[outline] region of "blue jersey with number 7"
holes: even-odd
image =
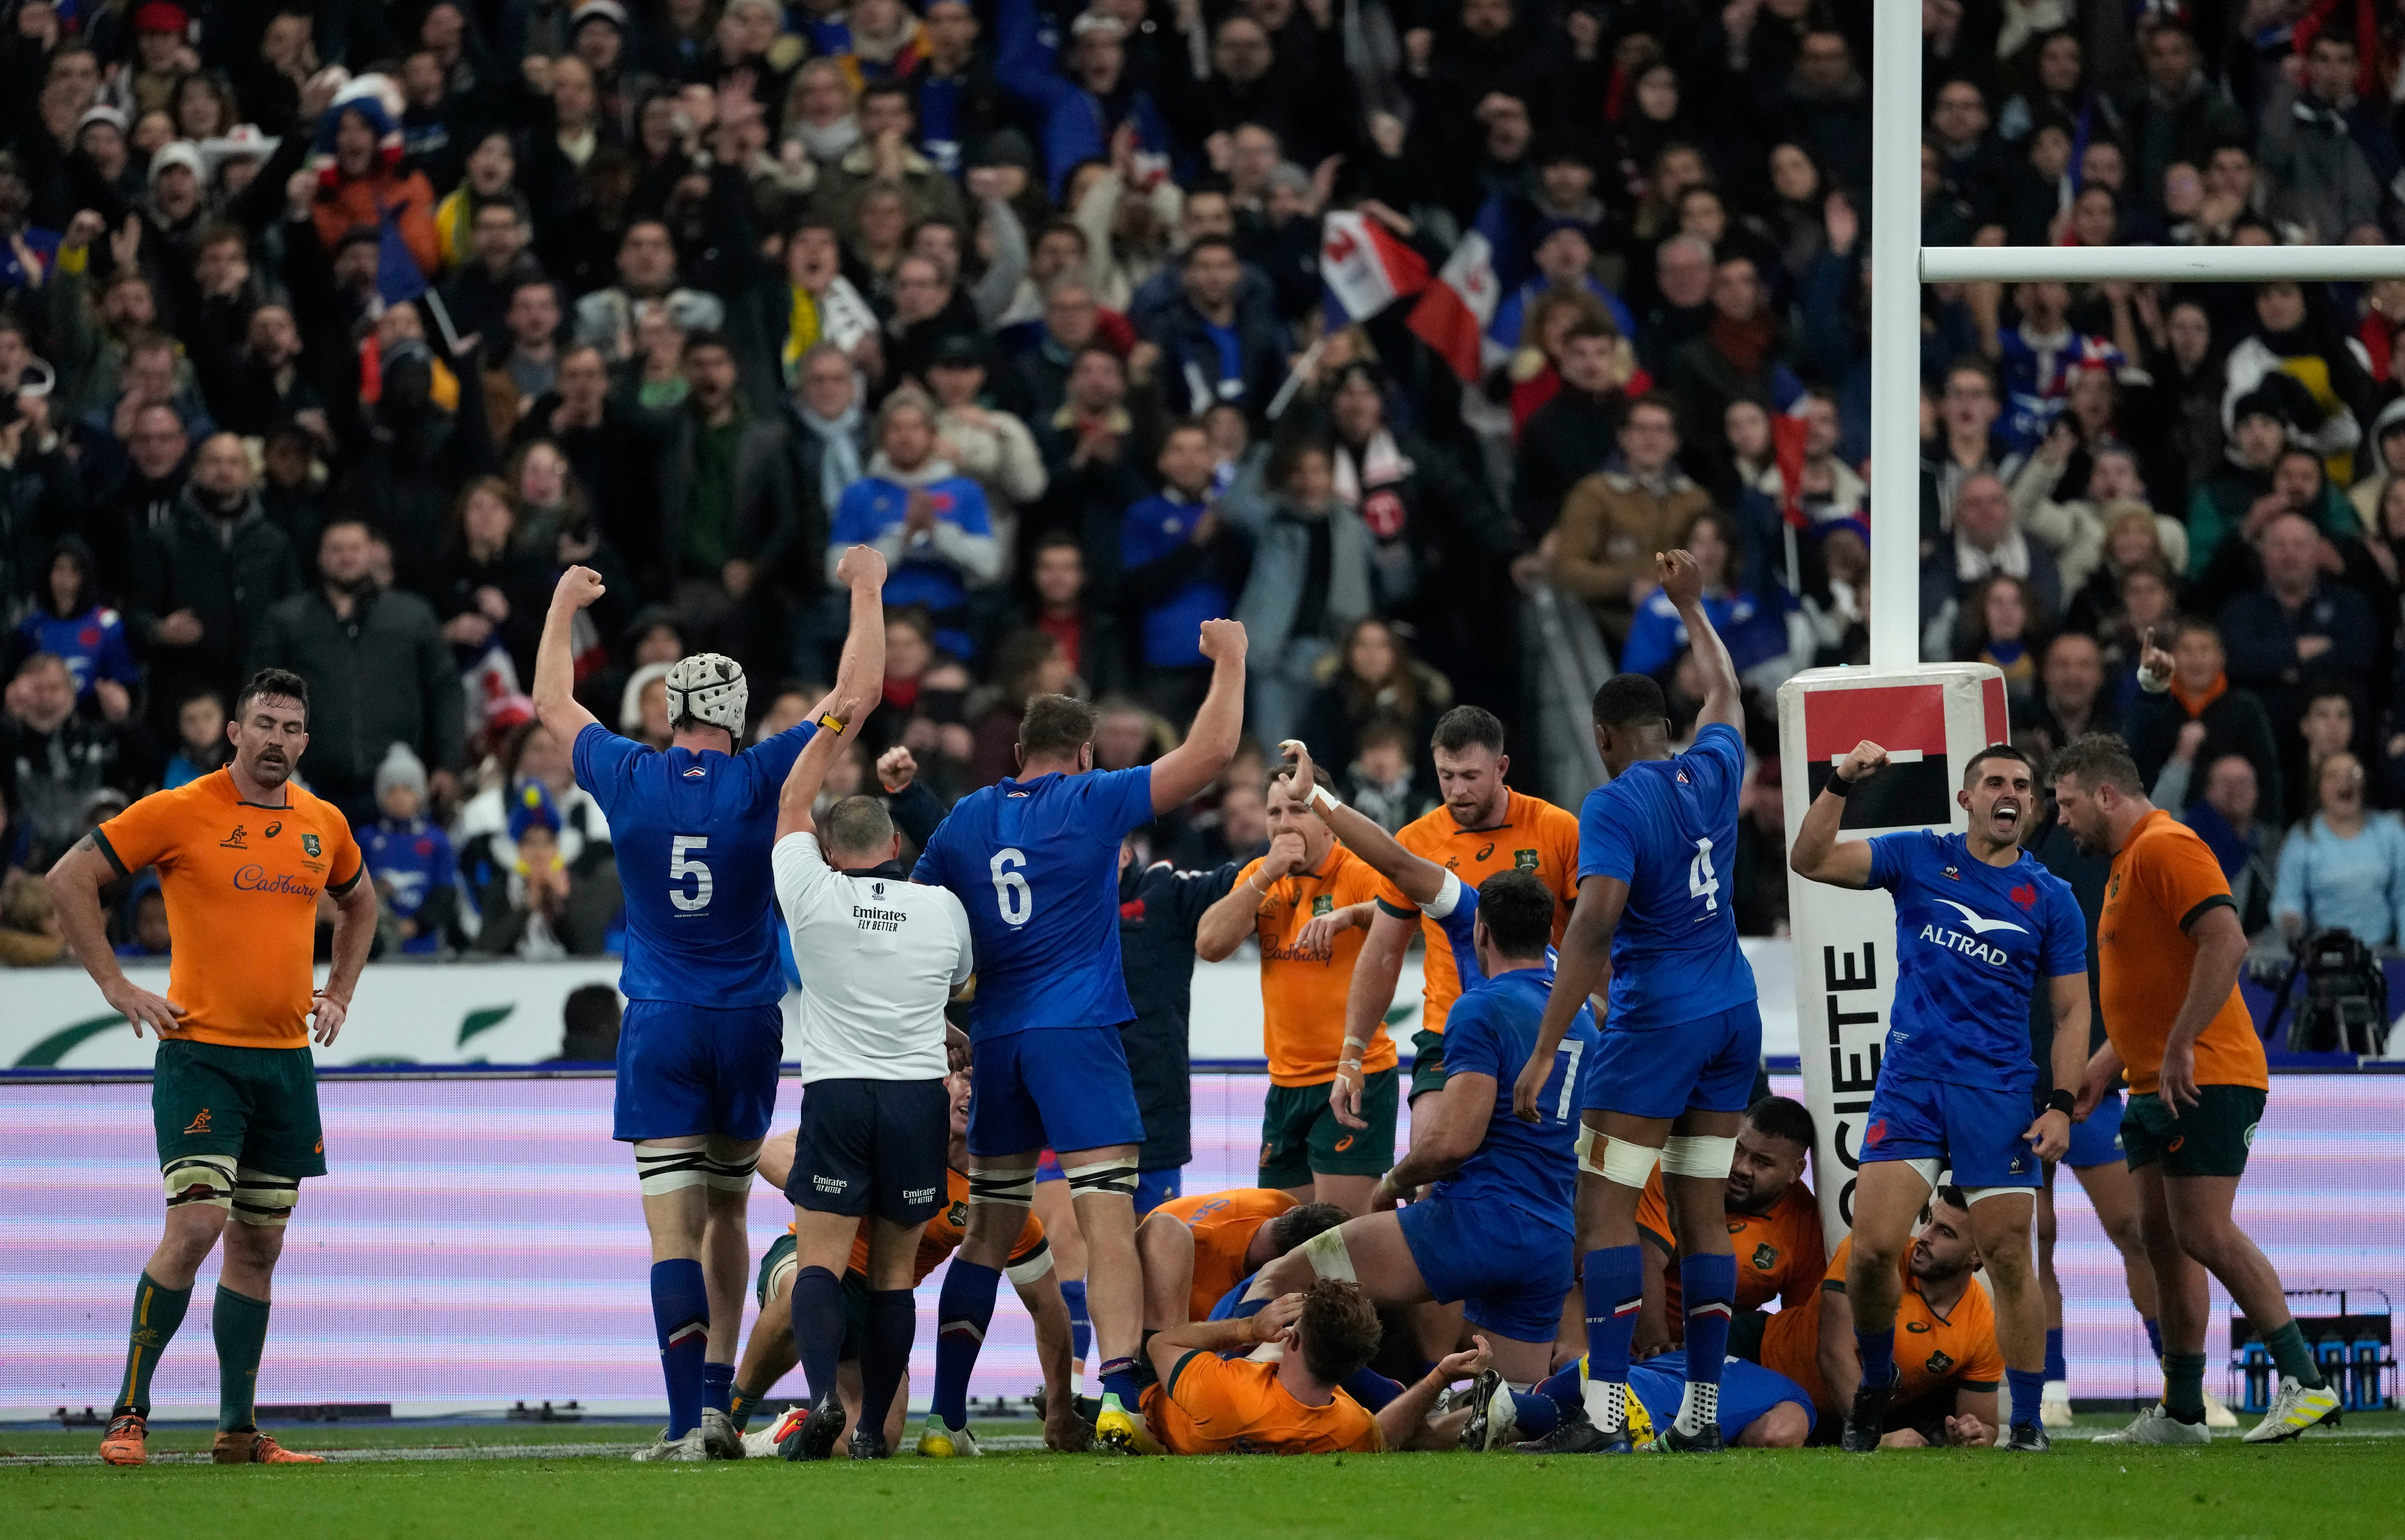
[[[1745,748],[1736,729],[1718,723],[1704,726],[1688,751],[1666,760],[1637,762],[1587,796],[1581,812],[1580,877],[1610,876],[1628,885],[1627,905],[1614,936],[1608,1030],[1643,1030],[1699,1020],[1757,998],[1753,977],[1737,942],[1732,890],[1739,792],[1745,771]]]
[[[780,793],[795,759],[817,729],[810,723],[799,724],[738,754],[650,749],[592,723],[580,732],[571,749],[576,782],[595,797],[608,821],[624,896],[626,939],[620,989],[627,998],[722,1008],[774,1004],[783,998],[770,861]]]
[[[979,1042],[1026,1030],[1118,1025],[1135,1016],[1122,977],[1118,928],[1118,853],[1125,833],[1154,821],[1148,765],[1126,770],[1044,775],[1023,783],[1009,777],[961,799],[931,836],[913,872],[914,881],[946,887],[959,898],[969,917],[977,965],[971,1035]]]

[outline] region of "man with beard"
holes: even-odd
[[[240,693],[227,732],[234,755],[224,770],[143,799],[84,838],[47,878],[66,938],[112,1008],[160,1037],[152,1094],[166,1204],[164,1236],[137,1280],[122,1383],[100,1453],[110,1465],[143,1464],[152,1375],[189,1306],[198,1268],[223,1238],[225,1250],[211,1317],[219,1366],[220,1409],[212,1459],[218,1464],[319,1463],[319,1457],[288,1451],[257,1428],[254,1398],[270,1312],[271,1280],[302,1180],[327,1172],[310,1044],[335,1041],[373,940],[378,904],[345,816],[289,779],[310,740],[307,682],[273,669],[255,675]],[[106,939],[101,888],[150,865],[160,872],[175,946],[166,996],[136,987],[124,975]],[[312,959],[320,893],[335,901],[331,970],[322,989],[312,990]]]
[[[2036,813],[2036,776],[2027,757],[2008,745],[1990,745],[1969,761],[1956,801],[1970,814],[1966,833],[1914,830],[1866,840],[1837,840],[1844,800],[1855,786],[1888,764],[1887,750],[1866,739],[1847,754],[1806,814],[1790,855],[1795,873],[1836,887],[1889,889],[1897,911],[1898,974],[1892,1016],[1864,1135],[1846,1286],[1860,1364],[1842,1439],[1849,1452],[1877,1450],[1899,1377],[1895,1330],[1906,1239],[1948,1165],[1964,1190],[1965,1233],[1984,1257],[1997,1297],[1997,1330],[2013,1392],[2007,1449],[2042,1453],[2049,1445],[2039,1421],[2045,1369],[2045,1307],[2031,1253],[2030,1230],[2043,1164],[2068,1151],[2074,1086],[2085,1072],[2089,1014],[2085,924],[2072,889],[2020,848],[2020,833]],[[2042,1113],[2031,1119],[2035,1071],[2026,1034],[2030,997],[2043,978],[2050,991],[2056,1026],[2049,1056],[2054,1087]]]
[[[1815,1138],[1809,1111],[1790,1098],[1765,1097],[1747,1111],[1737,1136],[1737,1151],[1726,1183],[1725,1218],[1737,1265],[1733,1339],[1757,1335],[1766,1320],[1758,1308],[1776,1297],[1783,1309],[1811,1309],[1827,1268],[1826,1249],[1815,1197],[1802,1174]],[[1649,1358],[1681,1339],[1683,1316],[1679,1281],[1677,1233],[1669,1216],[1665,1187],[1657,1169],[1641,1196],[1636,1218],[1641,1239],[1659,1253],[1659,1265],[1646,1268],[1644,1297],[1631,1357]],[[1737,1357],[1749,1356],[1740,1347],[1731,1347]]]

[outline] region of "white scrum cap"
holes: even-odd
[[[744,729],[749,689],[740,665],[721,653],[699,653],[677,661],[665,679],[667,713],[672,723],[690,718],[724,728],[739,742]]]

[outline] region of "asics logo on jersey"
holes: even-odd
[[[1983,935],[1991,931],[2005,931],[2026,933],[2026,928],[2009,920],[1987,918],[1978,915],[1968,906],[1956,901],[1939,900],[1935,901],[1958,912],[1974,933]]]

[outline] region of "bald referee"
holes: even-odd
[[[851,1459],[885,1459],[887,1408],[907,1373],[916,1322],[913,1267],[922,1229],[946,1196],[949,1127],[946,1004],[973,973],[971,930],[959,900],[946,889],[913,884],[898,863],[899,837],[880,798],[853,795],[829,808],[822,835],[811,814],[829,764],[851,741],[875,699],[882,661],[855,697],[837,699],[790,772],[781,793],[771,870],[802,984],[799,1050],[805,1099],[786,1195],[794,1202],[796,1270],[791,1290],[793,1333],[808,1379],[812,1410],[781,1449],[789,1460],[828,1459],[845,1421],[836,1384],[846,1318],[841,1281],[865,1217],[870,1217],[867,1306],[861,1355],[861,1416],[849,1443]]]

